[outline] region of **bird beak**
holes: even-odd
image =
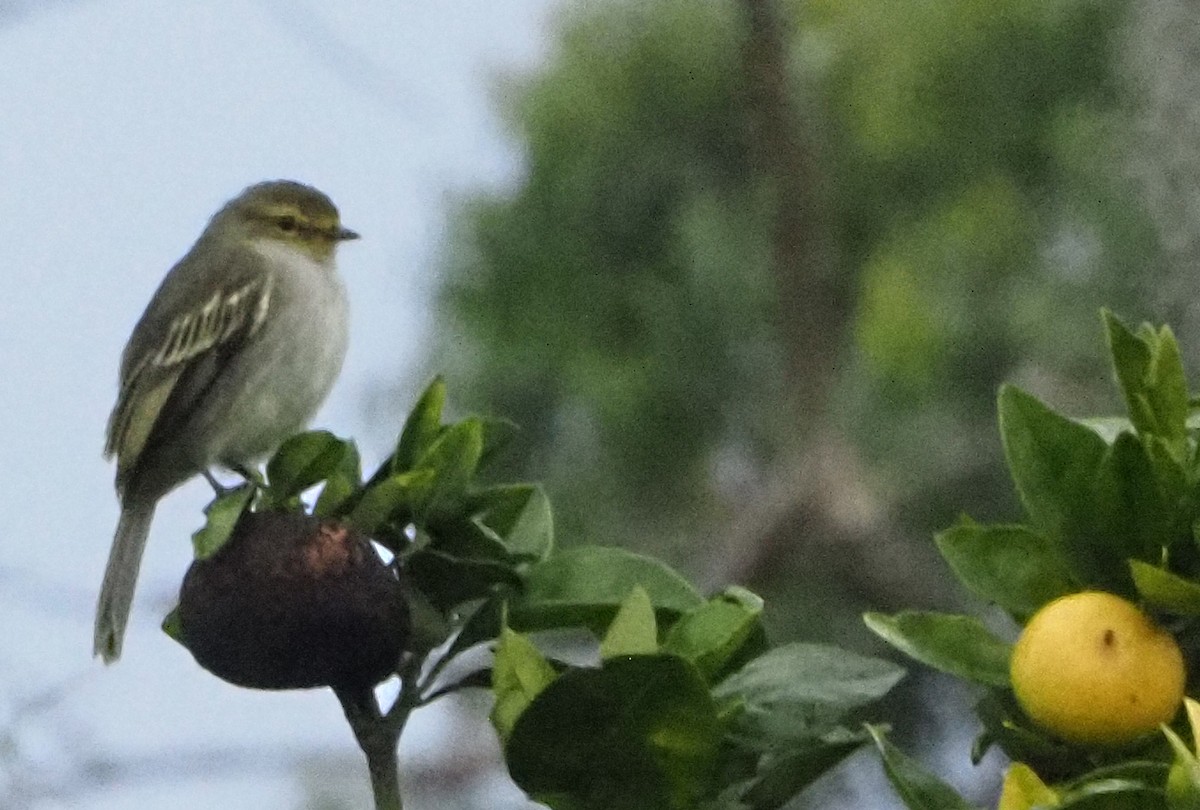
[[[356,232],[350,229],[342,227],[337,231],[335,236],[338,241],[346,241],[359,239],[360,235]]]

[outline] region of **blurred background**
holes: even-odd
[[[563,543],[615,543],[661,556],[710,591],[738,581],[764,594],[774,640],[820,640],[884,655],[858,619],[864,609],[984,610],[953,585],[930,540],[964,511],[980,521],[1019,518],[995,430],[994,393],[1011,380],[1074,416],[1116,410],[1097,311],[1172,323],[1185,349],[1200,346],[1196,269],[1200,248],[1200,8],[1183,0],[1000,0],[984,3],[869,0],[351,0],[338,4],[277,0],[158,3],[147,0],[0,0],[0,447],[0,506],[0,808],[254,807],[335,810],[367,806],[366,769],[330,693],[254,694],[215,681],[157,628],[176,596],[208,489],[193,482],[159,507],[124,659],[108,670],[89,659],[93,604],[118,509],[101,447],[122,345],[158,282],[224,200],[258,179],[290,176],[325,189],[363,239],[340,252],[353,312],[350,358],[317,424],[358,440],[368,467],[385,455],[413,398],[433,373],[446,374],[453,409],[504,415],[524,428],[496,475],[545,481]],[[401,751],[407,799],[414,808],[531,808],[503,775],[479,695],[419,713]],[[998,756],[970,765],[972,695],[915,670],[884,711],[900,743],[982,804],[995,801]],[[869,751],[817,783],[793,808],[897,808]]]

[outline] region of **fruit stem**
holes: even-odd
[[[340,687],[333,688],[357,742],[367,759],[376,810],[402,810],[397,752],[400,738],[410,715],[421,703],[420,675],[424,661],[418,656],[406,655],[399,666],[400,690],[394,704],[386,713],[382,712],[374,691],[371,687],[350,688]]]
[[[402,810],[397,752],[399,740],[404,723],[391,722],[382,715],[373,689],[349,689],[333,688],[360,748],[366,756],[376,810]]]

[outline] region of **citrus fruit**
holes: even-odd
[[[1108,592],[1086,591],[1059,598],[1036,611],[1018,639],[1010,663],[1010,677],[1018,702],[1033,721],[1065,740],[1084,745],[1111,746],[1124,744],[1172,719],[1182,701],[1185,678],[1183,657],[1173,637],[1155,624],[1133,604]]]

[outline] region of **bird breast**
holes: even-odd
[[[247,464],[266,455],[289,435],[305,427],[327,395],[341,368],[347,345],[347,308],[345,292],[331,260],[323,264],[286,244],[266,243],[255,248],[262,256],[270,276],[269,297],[259,329],[235,361],[240,368],[228,370],[241,382],[227,391],[226,424],[219,429],[205,432],[214,440],[208,450],[209,461],[229,465]]]

